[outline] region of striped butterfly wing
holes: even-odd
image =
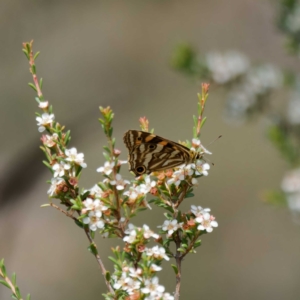
[[[130,170],[134,172],[137,177],[145,173],[149,174],[152,172],[172,168],[189,162],[191,158],[190,150],[182,145],[150,133],[142,131],[130,130],[124,134],[124,142],[129,151],[129,158]]]

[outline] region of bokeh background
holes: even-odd
[[[22,42],[34,39],[34,49],[42,51],[37,63],[38,74],[44,79],[44,96],[53,104],[56,119],[72,131],[72,145],[85,154],[88,167],[82,174],[81,187],[89,188],[102,179],[95,169],[103,164],[102,149],[105,139],[98,122],[99,112],[98,107],[110,105],[115,112],[114,132],[124,159],[127,155],[121,139],[125,130],[139,128],[138,117],[146,115],[157,134],[173,140],[192,138],[192,114],[196,114],[197,93],[200,89],[199,85],[176,72],[170,66],[171,53],[178,43],[188,41],[201,51],[238,49],[254,60],[275,63],[279,66],[299,69],[299,59],[287,55],[283,46],[284,38],[275,26],[276,7],[272,1],[251,0],[209,1],[197,0],[99,1],[56,1],[2,0],[0,4],[0,182],[0,258],[4,257],[9,272],[16,271],[22,294],[31,293],[33,299],[86,299],[99,298],[106,288],[93,256],[87,252],[88,241],[79,228],[57,211],[39,206],[48,202],[46,181],[52,176],[41,163],[43,157],[39,149],[40,143],[34,113],[37,109],[34,92],[26,84],[31,80],[26,59],[21,50]],[[286,165],[264,136],[265,121],[259,117],[239,126],[226,123],[223,118],[224,92],[212,86],[206,112],[208,118],[201,140],[206,145],[222,133],[223,138],[208,147],[213,153],[211,159],[215,164],[208,177],[201,179],[195,198],[186,201],[182,207],[188,209],[191,203],[211,208],[219,223],[219,228],[202,239],[203,244],[196,255],[187,256],[183,265],[182,299],[284,299],[288,300],[299,299],[300,259],[300,227],[292,221],[291,213],[286,208],[278,209],[263,203],[261,196],[264,189],[278,188]],[[149,224],[152,228],[164,221],[163,210],[154,209],[142,213],[134,220],[136,225]],[[164,262],[165,267],[160,279],[170,293],[174,290],[175,280],[170,266]],[[96,237],[103,258],[111,254],[110,248],[122,241],[106,240]],[[0,299],[10,299],[8,290],[0,285]],[[105,258],[108,269],[112,270],[110,262]],[[124,176],[131,177],[125,166]]]

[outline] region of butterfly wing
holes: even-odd
[[[154,171],[159,171],[177,166],[189,162],[191,157],[189,149],[177,143],[147,132],[132,130],[128,130],[124,136],[124,142],[129,151],[129,158],[130,170],[134,172],[137,177],[145,173],[149,174]]]

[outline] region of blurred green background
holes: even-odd
[[[275,27],[275,2],[258,0],[202,1],[189,0],[109,1],[55,1],[3,0],[0,4],[0,169],[0,258],[4,257],[9,272],[16,271],[22,294],[30,292],[33,299],[100,299],[105,289],[102,277],[92,255],[87,252],[88,241],[79,228],[57,211],[39,206],[48,202],[46,192],[49,186],[44,182],[52,177],[42,164],[42,155],[39,150],[40,143],[34,113],[37,109],[33,92],[26,84],[31,81],[26,58],[21,52],[22,42],[34,39],[34,49],[42,51],[37,63],[37,72],[44,80],[44,95],[53,105],[56,119],[72,131],[72,145],[85,154],[88,167],[83,173],[81,187],[89,188],[102,178],[95,171],[103,162],[102,149],[105,139],[98,122],[99,114],[98,107],[110,105],[115,112],[114,132],[124,159],[127,155],[121,138],[127,129],[139,128],[138,117],[146,115],[157,134],[176,141],[192,137],[192,114],[196,114],[197,93],[201,87],[171,69],[170,64],[171,53],[178,43],[188,41],[202,51],[238,49],[254,60],[259,60],[299,70],[299,59],[287,56],[283,46],[284,38]],[[261,195],[265,189],[278,189],[286,165],[264,136],[265,121],[259,117],[241,126],[228,125],[223,119],[224,92],[212,86],[206,112],[208,118],[201,140],[205,146],[222,133],[223,138],[209,147],[213,154],[211,159],[215,164],[208,177],[201,179],[195,196],[182,205],[187,210],[192,203],[211,208],[220,225],[212,234],[204,236],[197,254],[188,256],[183,263],[183,282],[181,299],[287,299],[300,299],[300,259],[300,227],[292,221],[291,213],[285,208],[277,209],[262,202]],[[164,221],[163,211],[158,209],[141,213],[134,221],[136,225],[148,224],[153,228]],[[175,280],[170,266],[164,262],[164,273],[160,274],[160,280],[169,292],[174,292]],[[122,243],[117,240],[106,240],[96,237],[103,258],[111,255],[110,247]],[[0,285],[0,299],[10,299],[9,291]],[[111,270],[111,264],[105,259],[106,266]],[[125,177],[132,178],[124,169]]]

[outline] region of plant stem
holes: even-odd
[[[110,293],[114,295],[114,291],[112,287],[108,281],[106,279],[106,274],[107,272],[100,256],[98,253],[98,250],[96,244],[92,238],[90,233],[89,230],[90,229],[86,229],[84,230],[89,241],[95,248],[97,250],[95,254],[94,252],[94,255],[98,263],[104,277],[105,282],[108,289]]]
[[[176,279],[176,283],[175,294],[174,296],[175,300],[179,300],[180,295],[181,281],[181,264],[182,258],[179,251],[177,249],[180,248],[180,243],[179,236],[177,240],[176,238],[176,256],[175,255],[177,270]]]
[[[75,221],[78,221],[78,219],[72,215],[62,209],[56,205],[52,203],[48,204],[53,207],[67,216],[71,218]]]
[[[8,277],[6,275],[5,277],[1,270],[0,268],[0,278],[1,276],[8,285],[9,285],[12,292],[15,297],[19,300],[23,300],[22,298],[18,298],[17,295],[15,287]]]

